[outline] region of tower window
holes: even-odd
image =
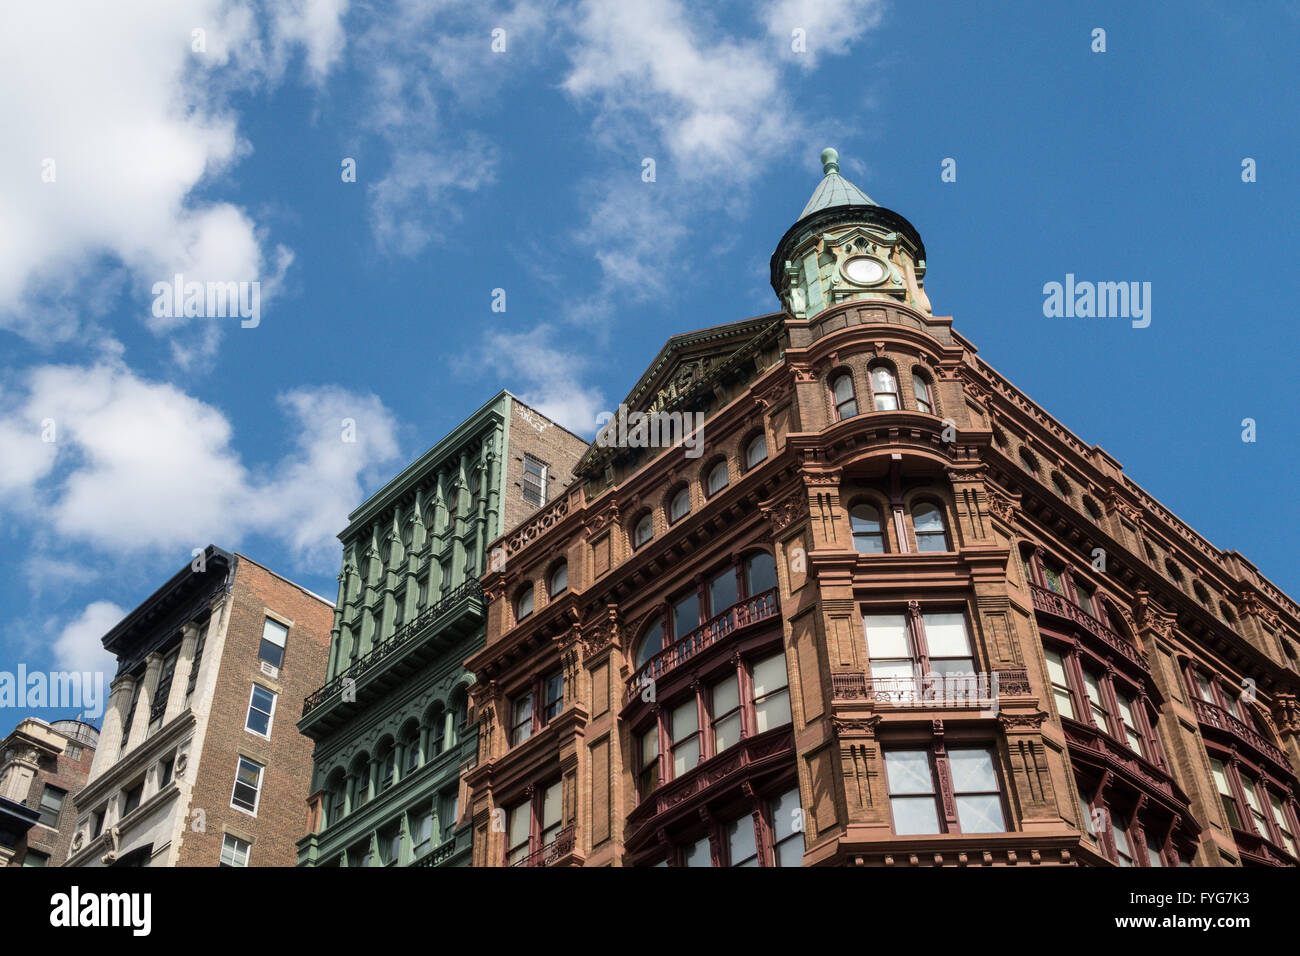
[[[891,370],[883,365],[878,365],[871,368],[869,373],[873,394],[874,407],[876,411],[891,410],[897,410],[900,406],[899,402],[897,382]]]
[[[831,383],[832,390],[834,397],[837,420],[843,420],[857,415],[858,411],[853,383],[850,374],[846,372],[837,376]]]
[[[918,411],[933,415],[934,409],[930,386],[926,379],[917,372],[913,372],[913,388]]]

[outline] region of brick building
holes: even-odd
[[[596,865],[1151,866],[1296,865],[1300,608],[1239,554],[1216,549],[1134,483],[1107,453],[1080,440],[998,374],[927,300],[925,248],[915,228],[839,175],[836,154],[826,150],[824,179],[771,258],[771,280],[783,311],[672,337],[628,394],[626,407],[648,415],[701,415],[699,457],[683,441],[647,448],[643,440],[592,443],[569,490],[497,543],[506,559],[486,572],[487,642],[472,658],[471,718],[479,728],[478,764],[465,775],[476,865]]]
[[[308,834],[299,841],[299,864],[306,866],[461,866],[469,862],[471,833],[461,822],[460,773],[477,758],[477,738],[464,729],[469,675],[462,662],[483,644],[483,601],[477,578],[485,569],[487,544],[556,496],[563,497],[585,443],[503,390],[350,514],[348,527],[340,534],[344,553],[326,682],[305,699],[299,728],[316,742]]]
[[[0,744],[0,797],[36,815],[29,828],[8,840],[0,840],[0,865],[39,867],[61,864],[67,857],[76,818],[73,796],[85,785],[100,733],[95,727],[79,720],[59,720],[49,723],[37,718],[26,718]]]
[[[297,701],[324,677],[333,605],[244,556],[210,546],[104,636],[103,644],[119,660],[87,786],[76,797],[78,821],[68,866],[292,866],[311,774],[311,746],[282,711],[286,700],[292,716]]]

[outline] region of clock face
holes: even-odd
[[[865,257],[855,257],[844,263],[842,270],[845,276],[851,281],[857,284],[866,285],[877,283],[885,277],[886,271],[882,263],[873,258]]]

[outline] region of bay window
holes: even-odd
[[[753,660],[743,660],[736,666],[727,661],[723,671],[701,681],[697,688],[683,697],[667,703],[656,720],[640,728],[636,737],[639,798],[645,800],[660,783],[660,740],[667,748],[662,768],[663,780],[671,780],[689,772],[698,765],[749,737],[790,724],[792,717],[785,654],[779,650]]]
[[[680,842],[652,866],[711,867],[799,867],[804,853],[803,814],[799,800],[799,791],[796,787],[770,795],[754,795],[749,798],[750,811],[737,814],[734,808],[729,818],[707,825],[703,836],[695,837],[696,829],[687,839]]]
[[[895,835],[924,835],[946,833],[984,833],[1005,832],[1007,827],[1001,791],[993,751],[986,747],[965,747],[943,748],[933,746],[926,748],[899,748],[885,750],[886,779]],[[945,813],[944,806],[955,806],[955,815],[950,817]]]
[[[511,701],[511,721],[509,729],[509,745],[513,746],[523,742],[541,730],[563,711],[564,697],[564,679],[562,671],[557,670],[538,677]]]
[[[913,697],[922,689],[923,681],[932,674],[946,679],[974,675],[976,668],[964,613],[959,612],[909,611],[905,613],[864,614],[870,676],[873,682],[883,682],[874,688],[877,694],[897,694],[901,700]]]

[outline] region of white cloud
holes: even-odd
[[[672,165],[660,162],[659,174],[690,180],[717,178],[729,181],[749,179],[762,159],[780,152],[792,136],[788,98],[782,86],[780,72],[764,41],[719,36],[705,17],[690,14],[679,0],[644,0],[635,4],[610,0],[590,0],[582,5],[572,69],[562,86],[579,101],[593,101],[598,107],[597,123],[608,141],[637,142],[628,135],[647,120],[670,155]]]
[[[126,616],[126,611],[114,603],[106,601],[97,601],[86,606],[82,613],[67,624],[53,643],[55,668],[59,670],[96,673],[104,673],[110,680],[116,669],[116,659],[102,647],[101,639]]]
[[[130,293],[126,314],[148,319],[152,283],[182,272],[191,280],[254,281],[284,262],[283,253],[272,253],[247,212],[226,201],[195,198],[196,187],[209,187],[252,148],[238,136],[238,118],[229,105],[231,92],[278,80],[285,59],[303,48],[309,68],[318,78],[339,58],[343,44],[341,20],[348,0],[196,0],[183,4],[138,0],[64,0],[58,3],[7,3],[0,45],[0,124],[6,140],[0,164],[0,326],[42,343],[74,340],[104,307],[101,274],[122,269],[114,290]],[[215,327],[198,331],[210,354]],[[194,30],[202,30],[203,51],[195,51]]]
[[[821,54],[842,55],[866,33],[880,25],[884,10],[883,0],[780,0],[765,7],[764,23],[770,36],[783,57],[807,69],[814,67]],[[795,51],[795,30],[802,30],[803,51]]]
[[[486,335],[482,357],[496,380],[503,382],[525,402],[574,433],[585,436],[593,435],[596,429],[596,416],[606,407],[600,390],[581,385],[580,379],[589,364],[578,356],[580,334],[575,331],[561,331],[543,323],[527,333],[492,331]]]
[[[215,542],[231,548],[246,534],[260,534],[283,543],[301,567],[326,568],[335,564],[336,535],[362,495],[362,480],[400,456],[393,416],[374,395],[359,396],[335,387],[297,389],[279,398],[290,421],[291,451],[262,466],[250,466],[234,448],[232,426],[221,412],[170,384],[145,381],[114,361],[89,367],[47,366],[32,371],[24,403],[0,420],[0,435],[25,435],[41,420],[51,418],[57,427],[56,456],[11,472],[11,517],[53,531],[61,548],[83,545],[118,554],[183,552]],[[355,420],[355,441],[345,441],[344,418]]]

